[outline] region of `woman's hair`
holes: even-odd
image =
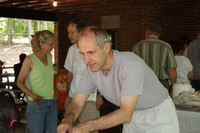
[[[32,36],[31,44],[32,48],[32,50],[35,54],[35,52],[39,52],[41,49],[40,43],[48,43],[48,41],[52,38],[54,38],[54,35],[51,31],[47,30],[41,30],[43,31],[38,31],[35,33],[36,34]]]
[[[180,52],[182,49],[182,53],[184,49],[184,43],[183,42],[178,40],[175,40],[170,43],[170,44],[173,50],[174,54],[176,54]]]
[[[9,93],[4,93],[0,92],[0,133],[27,133],[27,129],[25,125],[24,124],[20,122],[20,116],[18,107],[15,104],[11,94]]]

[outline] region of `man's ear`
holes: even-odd
[[[105,52],[109,52],[111,48],[111,44],[108,42],[104,44],[104,49],[107,51]]]

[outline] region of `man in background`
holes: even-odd
[[[168,43],[160,39],[159,38],[161,34],[162,29],[161,29],[160,25],[154,23],[149,25],[148,25],[146,29],[145,40],[143,40],[137,43],[134,47],[132,51],[142,58],[149,67],[153,70],[160,81],[168,90],[171,94],[171,89],[172,85],[176,82],[177,77],[176,68],[176,63],[172,48],[171,47]],[[171,86],[170,87],[169,80],[171,84]]]
[[[23,53],[19,55],[19,58],[20,62],[14,65],[14,72],[15,78],[15,82],[16,84],[19,74],[19,73],[21,69],[23,62],[26,57],[26,54]],[[22,98],[21,94],[23,93],[15,92],[16,99],[17,98]],[[14,88],[14,90],[20,90],[22,89],[18,88],[17,84]]]
[[[66,100],[66,109],[69,104],[74,96],[76,92],[76,90],[79,86],[81,79],[83,69],[87,66],[86,65],[81,55],[77,46],[77,43],[79,39],[80,33],[86,26],[84,23],[77,19],[72,19],[69,23],[67,29],[68,33],[68,37],[70,41],[73,45],[69,48],[65,62],[64,66],[68,71],[68,84],[67,88],[69,92],[68,98]],[[75,125],[79,123],[84,122],[90,119],[94,119],[100,117],[99,109],[100,109],[101,104],[103,104],[103,101],[102,96],[98,95],[97,94],[97,90],[94,91],[88,98],[83,110],[82,110],[81,114],[78,119],[74,124]],[[98,133],[97,131],[93,133]]]
[[[200,88],[200,30],[198,30],[196,35],[196,39],[195,39],[189,44],[188,49],[188,57],[191,62],[193,66],[193,77],[191,81],[191,84],[193,88],[197,91],[198,90],[199,92]]]

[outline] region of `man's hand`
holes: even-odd
[[[89,133],[90,132],[89,128],[90,130],[89,124],[83,123],[82,123],[78,125],[72,129],[72,133]]]
[[[72,125],[68,123],[63,121],[63,122],[60,123],[57,128],[57,133],[72,133]]]
[[[76,93],[72,99],[72,100],[66,109],[63,120],[62,121],[57,128],[57,132],[60,133],[66,133],[68,130],[68,133],[71,133],[72,126],[72,122],[76,120],[83,108],[86,100],[88,97],[88,93],[87,95],[78,93]]]

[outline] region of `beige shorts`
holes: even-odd
[[[85,105],[82,111],[77,120],[77,122],[76,120],[73,124],[74,126],[80,123],[93,119],[99,118],[100,116],[100,112],[97,110],[96,103],[95,101],[86,101]],[[68,97],[66,100],[65,107],[66,110],[66,108],[69,104],[71,102],[72,98]],[[95,132],[91,132],[94,133],[98,133],[98,131],[93,131]]]

